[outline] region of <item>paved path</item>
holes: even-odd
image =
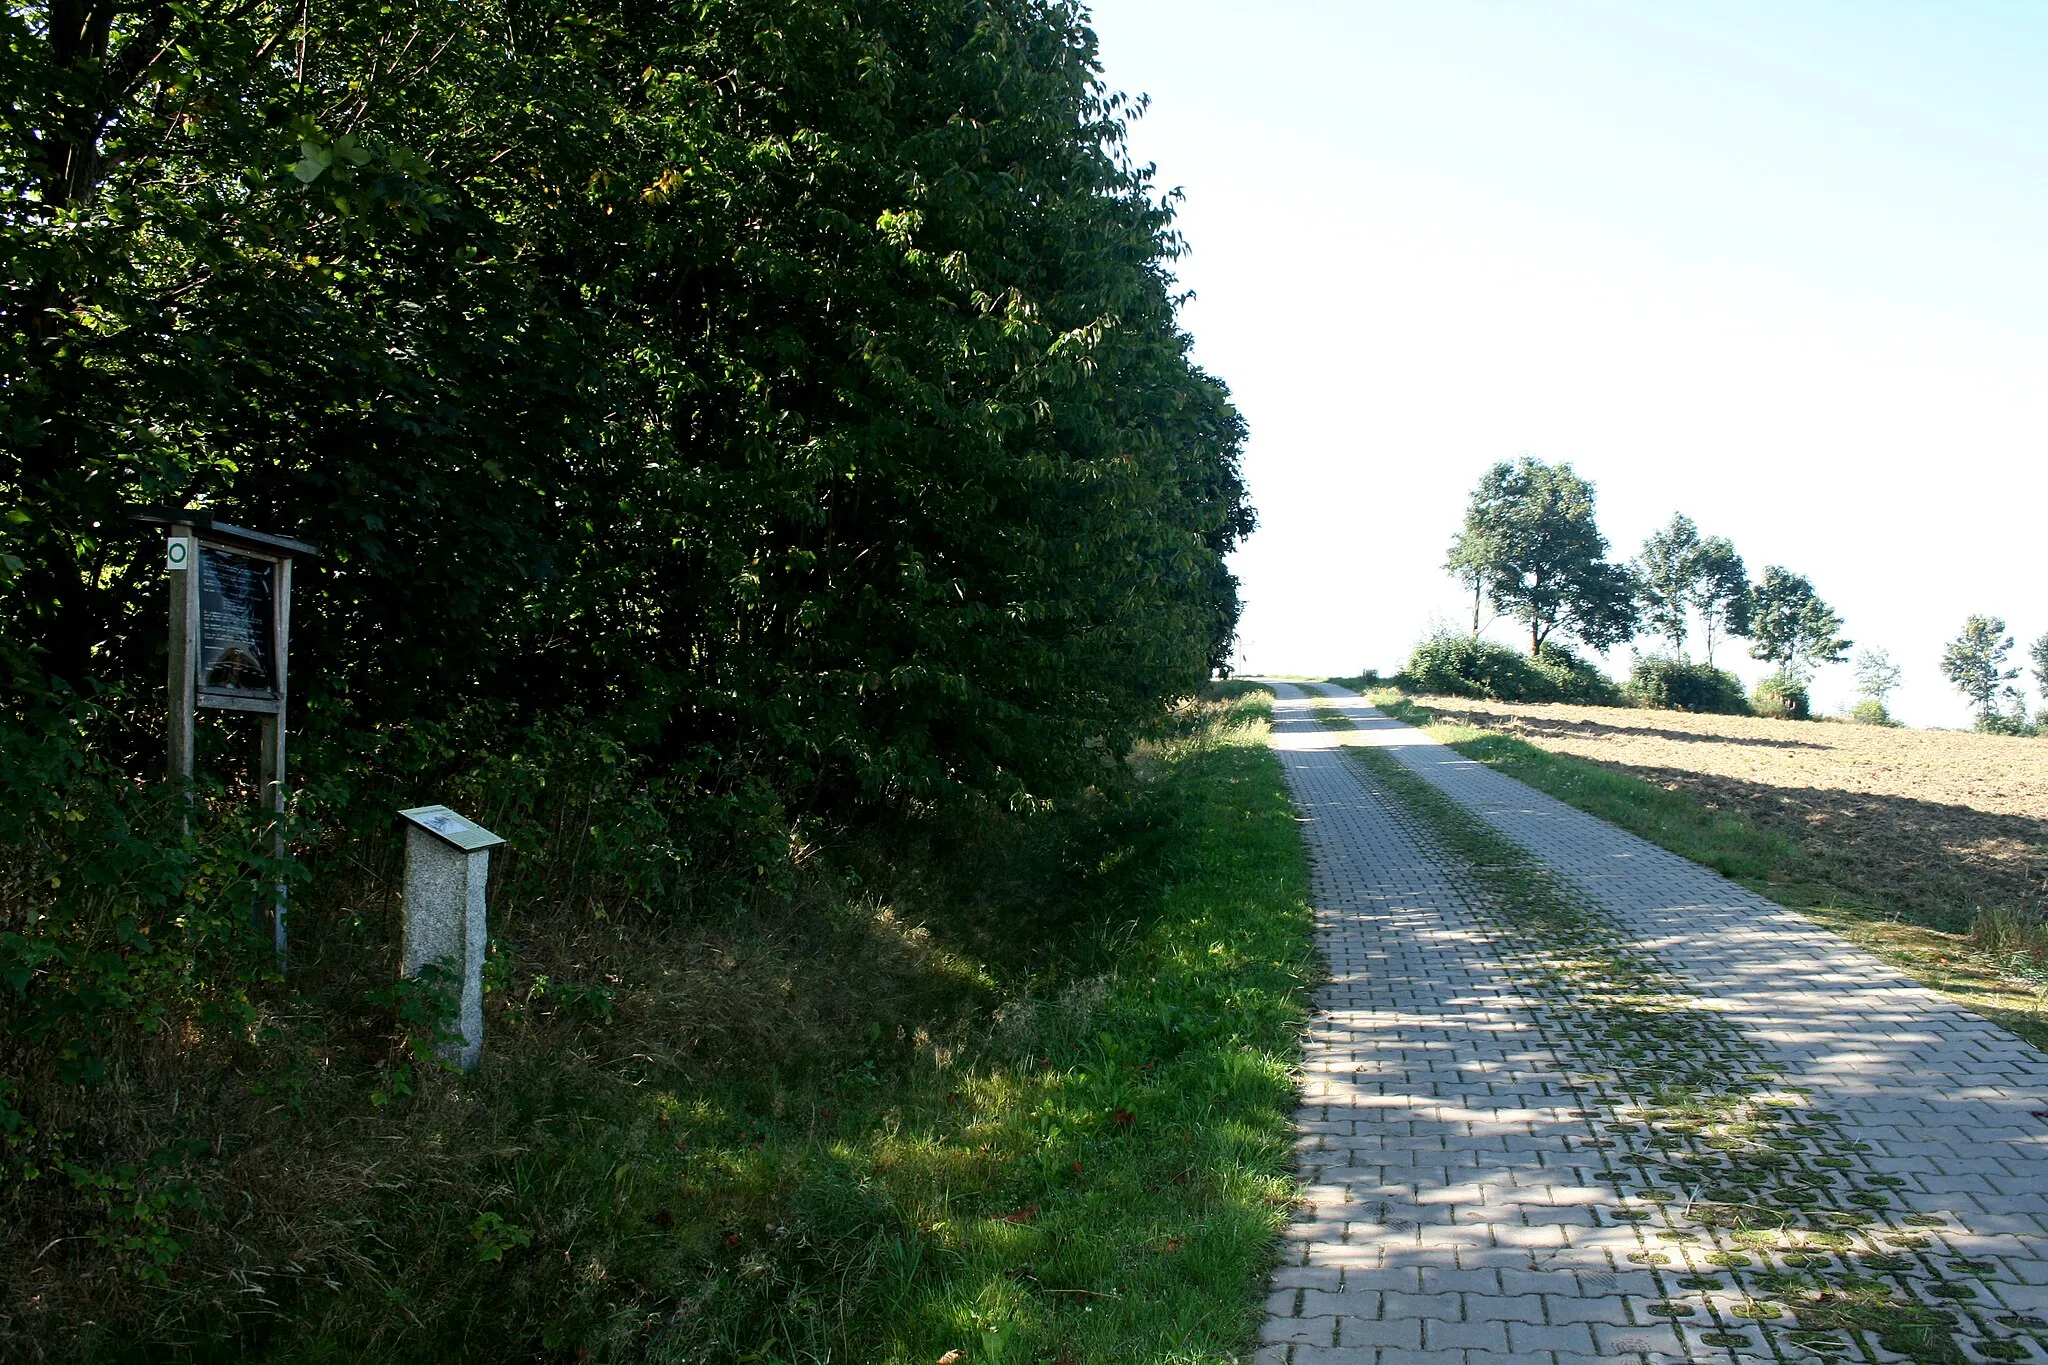
[[[1803,919],[1704,869],[1470,761],[1332,686],[1317,687],[1358,729],[1324,729],[1300,688],[1277,683],[1274,738],[1311,850],[1319,938],[1331,976],[1306,1043],[1300,1153],[1306,1204],[1274,1276],[1260,1363],[1526,1361],[2047,1359],[2048,1307],[2048,1058]],[[1469,864],[1445,855],[1406,803],[1343,748],[1376,746],[1539,859],[1708,1018],[1792,1108],[1782,1128],[1671,1127],[1619,1073],[1592,1055],[1608,1045],[1570,1002],[1541,998]],[[1692,1179],[1765,1182],[1802,1217],[1774,1243],[1710,1219],[1698,1193],[1649,1188]],[[1924,1332],[1830,1331],[1826,1309],[1858,1297],[1950,1314],[1936,1346]]]

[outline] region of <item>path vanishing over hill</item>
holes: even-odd
[[[1312,855],[1319,938],[1331,975],[1306,1045],[1301,1157],[1308,1206],[1275,1276],[1262,1360],[1300,1364],[1413,1360],[2041,1360],[2048,1322],[2048,1058],[1782,906],[1467,759],[1336,688],[1277,685],[1274,736]]]

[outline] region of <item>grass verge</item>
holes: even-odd
[[[918,843],[846,849],[789,898],[694,918],[552,915],[541,905],[495,906],[484,1067],[468,1079],[410,1066],[373,1010],[354,1002],[383,936],[373,913],[311,919],[295,1009],[205,1075],[194,1057],[150,1054],[94,1099],[104,1123],[202,1138],[103,1198],[104,1222],[54,1178],[0,1188],[0,1251],[21,1272],[0,1289],[0,1359],[57,1360],[881,1362],[1230,1361],[1250,1345],[1288,1203],[1297,1039],[1315,966],[1302,843],[1266,736],[1267,698],[1254,694],[1194,703],[1137,755],[1129,797],[1057,818],[998,814]],[[168,1258],[143,1276],[120,1238],[146,1213]]]
[[[1812,856],[1782,834],[1756,826],[1738,812],[1712,809],[1689,796],[1573,756],[1552,753],[1520,738],[1469,725],[1450,724],[1395,688],[1368,691],[1369,702],[1393,717],[1422,728],[1462,754],[1707,867],[1780,904],[1796,910],[2038,1046],[2048,1050],[2048,980],[2035,980],[1974,944],[1969,937],[1938,926],[1939,913],[1896,905],[1882,887],[1870,887],[1852,870]]]

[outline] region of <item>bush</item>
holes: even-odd
[[[37,262],[0,285],[0,340],[1,657],[77,693],[162,676],[161,539],[123,520],[129,505],[177,502],[323,544],[294,582],[294,775],[345,779],[362,768],[345,746],[429,727],[525,727],[569,709],[674,782],[681,803],[714,819],[732,791],[762,792],[769,817],[847,822],[916,801],[1071,797],[1228,654],[1238,595],[1223,558],[1252,525],[1236,461],[1244,428],[1222,385],[1195,367],[1174,313],[1172,207],[1123,148],[1123,100],[1099,84],[1078,10],[1043,3],[668,7],[533,10],[489,4],[404,6],[422,62],[391,66],[391,6],[342,0],[322,7],[323,40],[288,75],[242,18],[180,5],[74,43],[27,16],[9,31],[9,115],[0,129],[1,259]],[[64,173],[37,149],[85,136]]]
[[[1757,715],[1782,719],[1811,720],[1810,698],[1805,686],[1797,680],[1783,674],[1775,674],[1767,677],[1758,684],[1751,696],[1751,705]]]
[[[2023,737],[2033,737],[2039,733],[2036,725],[2028,720],[2024,709],[2016,707],[2008,712],[1992,711],[1978,716],[1974,727],[1978,733]]]
[[[1624,704],[1625,698],[1621,689],[1599,668],[1561,645],[1545,644],[1531,661],[1533,669],[1547,680],[1554,695],[1542,699],[1591,705],[1616,706]]]
[[[1746,715],[1751,711],[1738,677],[1702,662],[1697,664],[1662,655],[1652,655],[1637,660],[1626,689],[1630,699],[1640,706],[1713,714]]]
[[[1412,654],[1406,672],[1414,687],[1421,692],[1502,700],[1547,699],[1548,682],[1519,651],[1473,637],[1441,633],[1422,642]]]
[[[1901,724],[1891,716],[1882,702],[1875,698],[1866,697],[1856,703],[1851,712],[1851,720],[1858,724],[1895,727]]]
[[[1533,659],[1505,646],[1469,636],[1443,633],[1423,641],[1412,654],[1405,674],[1409,684],[1421,692],[1509,701],[1566,701],[1600,705],[1617,705],[1621,697],[1613,682],[1592,665],[1560,646],[1546,645]]]

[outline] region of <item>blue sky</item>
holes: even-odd
[[[1230,383],[1252,427],[1246,467],[1264,526],[1237,559],[1247,598],[1241,662],[1252,670],[1323,672],[1396,667],[1433,619],[1458,619],[1460,600],[1438,568],[1470,488],[1488,464],[1524,453],[1571,464],[1599,485],[1603,527],[1625,556],[1676,510],[1734,541],[1755,571],[1775,562],[1810,576],[1858,642],[1886,646],[1907,672],[1894,708],[1913,724],[1967,724],[1967,710],[1938,674],[1940,648],[1973,610],[2005,616],[2024,647],[2048,622],[2048,15],[2044,4],[1345,3],[1100,0],[1093,11],[1109,83],[1153,98],[1131,144],[1185,200],[1179,221],[1192,249],[1180,266],[1199,361]],[[1854,691],[1846,667],[1822,674],[1815,703],[1834,708]]]

